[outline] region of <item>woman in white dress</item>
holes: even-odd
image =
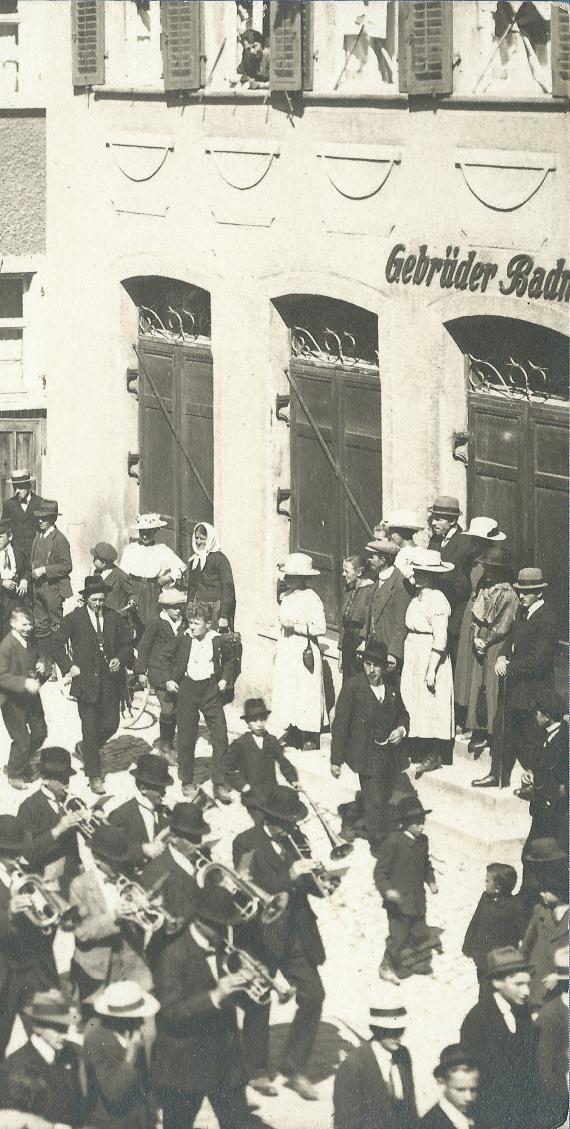
[[[307,586],[307,580],[320,574],[313,566],[311,557],[303,553],[290,553],[283,567],[285,587],[279,608],[279,628],[274,669],[272,707],[273,723],[283,743],[308,750],[319,748],[321,729],[326,716],[321,652],[317,642],[326,632],[325,610],[317,593]]]
[[[453,756],[454,722],[453,674],[447,650],[448,623],[451,610],[449,603],[437,586],[437,577],[452,570],[455,566],[450,562],[442,562],[440,552],[417,547],[412,558],[414,581],[417,593],[408,606],[405,622],[407,630],[401,680],[401,695],[410,716],[409,738],[413,740],[420,762],[415,774],[417,779],[425,772],[440,768],[442,763],[451,764]]]
[[[159,615],[158,597],[162,588],[176,586],[186,569],[186,564],[165,543],[155,541],[158,530],[166,527],[167,523],[157,513],[139,514],[135,520],[134,527],[139,539],[128,544],[124,548],[119,567],[131,577],[137,604],[138,615],[143,627]]]

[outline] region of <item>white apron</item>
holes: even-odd
[[[326,715],[321,654],[317,645],[311,644],[314,660],[314,670],[311,674],[303,664],[302,655],[307,645],[307,628],[311,636],[325,635],[326,627],[324,607],[317,593],[308,588],[297,590],[283,597],[279,610],[279,632],[275,657],[273,687],[271,728],[279,737],[290,725],[306,732],[319,733]],[[284,628],[293,628],[296,633],[288,635],[284,634]]]

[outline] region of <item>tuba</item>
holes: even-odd
[[[230,974],[240,972],[249,978],[244,991],[253,1002],[259,1005],[269,1004],[271,992],[275,992],[280,1003],[286,1003],[294,995],[294,990],[281,974],[281,981],[276,977],[272,977],[265,965],[251,956],[248,952],[238,948],[225,941],[221,952],[223,970]]]
[[[168,935],[172,935],[180,931],[184,925],[184,920],[167,912],[155,896],[157,887],[147,892],[142,886],[123,875],[118,875],[114,880],[115,887],[120,899],[119,917],[137,924],[146,932],[153,934],[163,928]]]
[[[25,872],[19,865],[15,864],[11,868],[10,894],[26,899],[26,904],[21,911],[33,926],[45,934],[51,933],[60,924],[66,909],[65,904],[59,896],[39,876]]]

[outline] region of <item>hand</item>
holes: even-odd
[[[32,570],[32,576],[34,579],[38,579],[45,575],[46,575],[46,568],[43,566],[36,568]]]
[[[392,670],[396,669],[397,665],[397,659],[393,655],[389,654],[387,655],[388,669]]]
[[[68,679],[72,679],[78,677],[80,674],[80,669],[78,665],[73,664],[70,669],[67,676]]]
[[[11,591],[16,591],[17,587],[16,581],[12,579],[7,579],[2,581],[2,586],[7,589]]]
[[[52,836],[56,839],[75,827],[80,823],[83,817],[83,812],[79,811],[70,812],[64,815],[60,820],[53,828],[51,832]]]
[[[40,684],[37,679],[32,677],[33,678],[26,678],[24,683],[24,687],[26,692],[34,695],[39,694],[40,690]]]
[[[556,973],[551,973],[542,978],[542,982],[547,992],[549,992],[556,988],[559,983],[558,977]]]
[[[130,1064],[134,1062],[138,1055],[139,1051],[143,1044],[142,1035],[142,1029],[139,1028],[134,1030],[131,1034],[127,1036],[128,1042],[126,1050],[125,1061]]]
[[[428,884],[428,887],[432,895],[436,895],[438,893],[438,889],[437,882],[434,880]]]
[[[127,602],[127,607],[133,608],[137,606],[137,602],[135,597],[130,597]]]
[[[109,661],[109,669],[111,673],[116,673],[120,670],[121,664],[119,658],[114,658]]]
[[[222,1002],[230,996],[243,990],[249,982],[249,978],[242,972],[234,972],[226,975],[222,977],[212,995],[218,1002]]]
[[[313,874],[315,867],[315,863],[312,859],[304,858],[295,861],[290,868],[290,876],[292,881],[295,881],[304,876]]]
[[[167,841],[170,831],[169,827],[166,827],[158,834],[152,842],[142,844],[142,851],[147,858],[155,858],[160,856],[164,851],[166,849]]]
[[[400,726],[393,730],[392,730],[387,739],[388,743],[395,745],[400,744],[406,735],[406,730],[404,726]]]
[[[28,591],[28,579],[22,579],[19,583],[17,589],[17,594],[21,597],[25,596]]]
[[[229,625],[228,619],[225,617],[219,617],[218,622],[218,626],[221,628],[227,628]]]
[[[522,772],[521,783],[526,786],[532,786],[534,783],[534,773],[530,770]]]
[[[486,649],[486,645],[485,641],[478,637],[475,637],[473,641],[474,648],[478,654],[484,654]]]
[[[29,906],[29,897],[20,893],[12,893],[10,899],[10,914],[15,915],[25,912]]]
[[[169,571],[157,577],[157,582],[161,588],[168,587],[174,587],[174,583],[171,575]]]
[[[172,680],[168,680],[165,684],[165,689],[171,694],[178,694],[178,685],[176,681]]]
[[[500,677],[505,677],[507,673],[508,665],[508,661],[505,656],[499,656],[495,664],[495,673]]]
[[[435,694],[436,682],[436,677],[435,672],[428,668],[425,678],[426,687],[430,693]]]
[[[220,692],[224,692],[227,688],[227,682],[225,679],[221,679],[218,683],[218,688]]]
[[[384,895],[384,900],[396,904],[401,901],[401,895],[397,890],[389,888]]]
[[[337,765],[331,764],[330,769],[332,776],[336,779],[340,778],[341,772],[341,766]]]
[[[149,686],[148,685],[148,678],[146,674],[139,674],[138,676],[139,684],[143,687]]]

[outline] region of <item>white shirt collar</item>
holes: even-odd
[[[194,923],[192,923],[189,928],[190,933],[197,946],[206,953],[210,955],[215,955],[215,948],[210,942],[199,933]]]
[[[35,1033],[30,1036],[30,1041],[36,1050],[46,1062],[50,1065],[54,1063],[56,1055],[55,1049],[48,1044],[42,1037]]]
[[[506,1025],[510,1032],[514,1034],[516,1033],[516,1020],[510,1005],[496,990],[493,994],[497,1007],[504,1019]]]
[[[552,737],[558,732],[561,727],[562,722],[553,722],[551,725],[547,726],[545,731],[548,738]]]
[[[179,621],[175,622],[169,617],[166,611],[162,610],[159,614],[159,618],[172,628],[173,633],[177,635],[181,627],[183,622],[182,617]]]
[[[373,1052],[384,1081],[388,1087],[393,1088],[395,1100],[402,1100],[403,1096],[403,1090],[401,1076],[400,1072],[390,1053],[382,1046],[378,1040],[373,1039],[369,1042]]]
[[[391,576],[394,571],[394,565],[391,565],[379,571],[378,576],[378,581],[383,581],[387,580]]]
[[[445,1097],[441,1097],[439,1103],[440,1107],[443,1111],[455,1129],[471,1129],[474,1124],[473,1120],[468,1117],[451,1104]]]
[[[52,792],[48,789],[43,782],[40,786],[39,790],[46,798],[50,806],[55,813],[59,814],[59,806],[57,801],[55,797]]]
[[[260,735],[255,734],[250,731],[251,736],[257,746],[261,750],[263,747],[264,735],[258,736]]]
[[[28,648],[28,640],[24,638],[21,634],[12,628],[11,633],[16,640],[26,649]]]
[[[369,687],[372,692],[376,698],[380,703],[384,701],[386,691],[385,684],[383,683],[377,686],[372,686],[369,682]]]
[[[97,617],[103,622],[103,610],[99,613],[97,613],[87,605],[85,605],[87,609],[88,614],[92,624],[96,632],[98,630]]]
[[[528,619],[537,611],[544,605],[544,599],[540,599],[534,603],[530,608],[526,609],[526,619]]]
[[[458,524],[454,523],[449,530],[442,539],[440,547],[444,547],[450,540],[458,531]]]

